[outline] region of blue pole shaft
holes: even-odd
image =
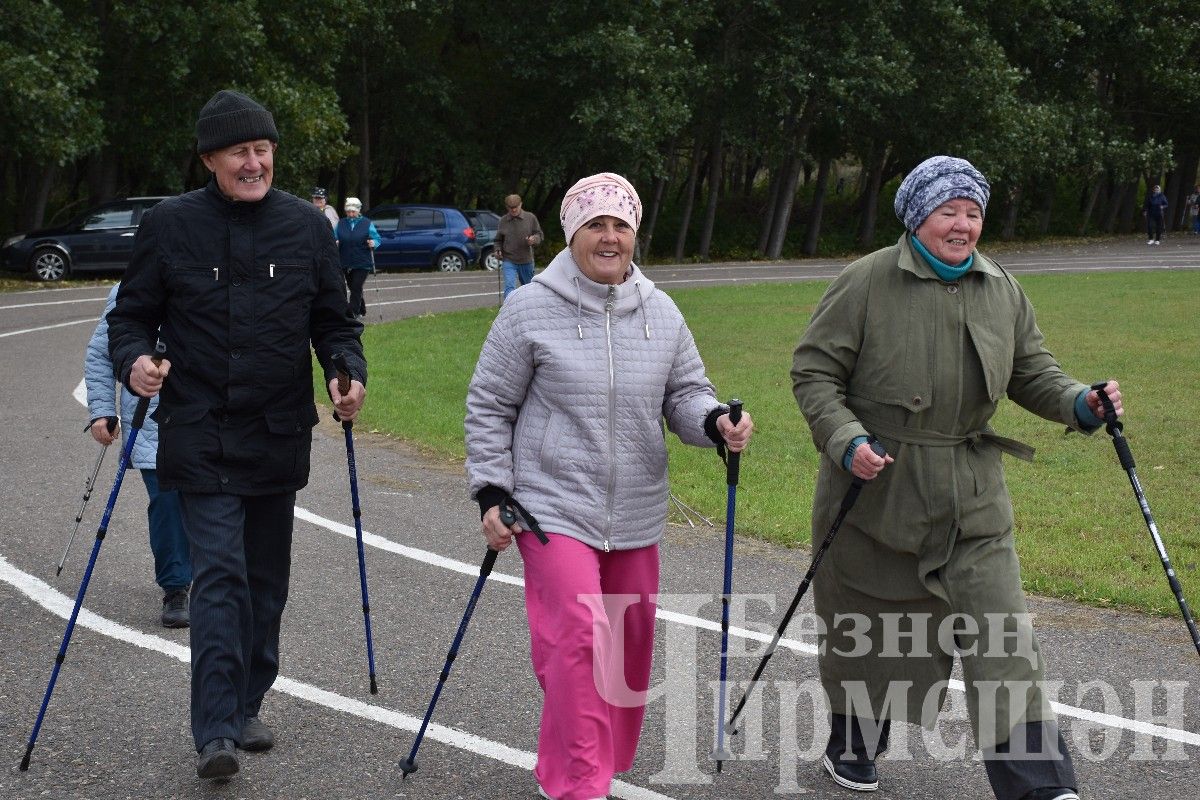
[[[136,427],[132,427],[124,448],[113,485],[96,536],[87,566],[80,585],[43,699],[20,766],[20,771],[27,771],[30,761],[61,667],[65,660],[73,630],[104,538],[109,524],[122,483],[124,474],[130,462],[133,446],[149,403],[149,398],[142,398],[135,414]]]
[[[352,422],[344,421],[343,426],[346,444],[353,514],[355,524],[358,561],[366,643],[369,667],[370,693],[377,694],[376,670],[373,649],[373,639],[369,608],[369,598],[363,540],[360,503],[357,482],[357,478],[352,429]]]

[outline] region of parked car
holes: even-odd
[[[479,256],[475,231],[460,210],[446,206],[405,204],[376,206],[366,214],[374,224],[382,240],[375,252],[375,265],[377,269],[434,267],[442,271],[461,271],[477,261]]]
[[[0,250],[0,263],[5,269],[31,272],[35,279],[43,281],[59,280],[74,272],[105,270],[124,270],[130,261],[135,233],[144,212],[164,198],[157,196],[125,198],[106,203],[91,209],[65,224],[15,235],[5,240]]]
[[[500,219],[499,215],[489,210],[471,209],[463,212],[476,231],[476,242],[480,251],[479,262],[482,267],[488,270],[493,271],[501,267],[501,257],[495,250],[494,242]]]

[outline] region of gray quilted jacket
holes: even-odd
[[[662,420],[684,443],[714,447],[704,428],[705,419],[719,404],[685,320],[673,302],[634,265],[631,277],[617,287],[593,282],[582,274],[568,250],[564,250],[530,283],[507,298],[484,344],[468,392],[465,424],[468,478],[472,497],[491,485],[513,495],[547,531],[568,535],[598,549],[632,549],[657,543],[664,531],[668,508],[667,454]]]

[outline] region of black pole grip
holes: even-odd
[[[337,373],[338,387],[339,391],[344,395],[350,390],[351,380],[349,372],[349,368],[345,357],[341,352],[333,355],[331,359]]]
[[[1091,389],[1095,390],[1104,409],[1104,418],[1109,433],[1112,434],[1114,428],[1119,431],[1123,429],[1123,424],[1119,420],[1116,413],[1115,406],[1105,390],[1108,381],[1103,381],[1092,384]]]
[[[133,430],[139,430],[143,427],[146,414],[148,413],[149,405],[151,401],[151,397],[140,397],[136,406],[134,415],[131,423]],[[166,355],[167,349],[165,343],[160,340],[156,343],[154,354],[151,358],[156,367],[160,366]],[[109,430],[112,431],[113,426],[110,425]]]
[[[516,523],[517,519],[515,513],[505,504],[503,502],[500,506],[499,516],[500,520],[506,527],[510,527]]]
[[[727,486],[737,486],[739,482],[740,464],[740,453],[730,452],[726,460],[727,472]],[[729,420],[735,426],[741,421],[743,406],[742,400],[734,398],[729,403]]]

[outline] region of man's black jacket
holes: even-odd
[[[348,314],[344,284],[328,222],[312,204],[273,189],[258,203],[229,202],[211,181],[207,187],[160,202],[140,222],[131,263],[108,318],[110,355],[118,378],[127,386],[132,365],[139,356],[152,353],[160,327],[171,369],[164,384],[156,417],[159,425],[158,476],[161,487],[199,493],[269,494],[298,490],[308,482],[311,429],[318,419],[314,402],[310,341],[329,381],[335,374],[330,360],[336,352],[345,354],[353,378],[366,384],[366,367],[360,339],[363,326]]]

